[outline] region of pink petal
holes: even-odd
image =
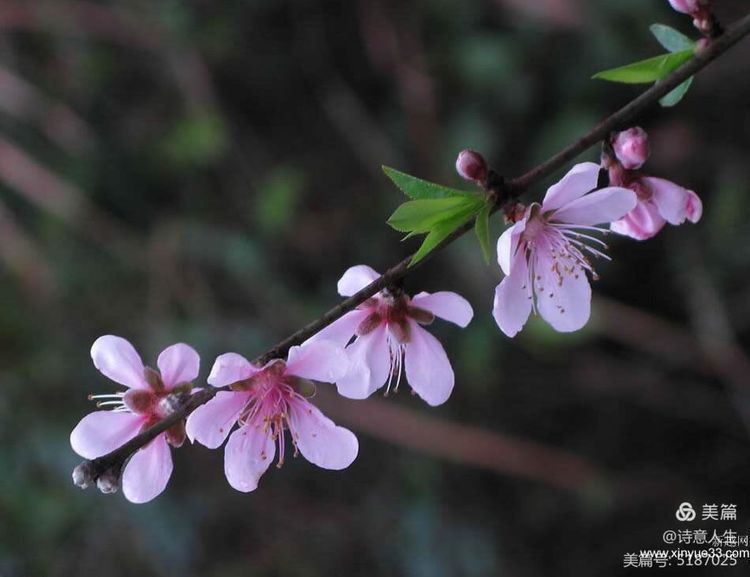
[[[358,441],[355,435],[346,428],[338,426],[325,416],[314,406],[306,401],[297,401],[290,406],[290,428],[299,451],[308,461],[322,468],[333,470],[340,470],[348,467],[354,460],[358,453]]]
[[[652,177],[643,177],[641,180],[653,194],[652,199],[662,217],[671,224],[676,225],[682,224],[687,217],[688,195],[690,191],[674,183],[664,179]]]
[[[302,346],[295,346],[290,349],[287,362],[287,374],[322,382],[333,383],[347,373],[349,362],[348,356],[342,347],[327,341],[321,341]]]
[[[369,334],[357,338],[346,350],[350,360],[349,369],[346,375],[336,381],[338,393],[351,399],[363,399],[368,397],[376,390],[385,384],[390,372],[390,351],[387,334],[387,329],[385,325],[381,325]]]
[[[129,388],[142,389],[151,389],[145,379],[144,374],[145,369],[141,358],[134,348],[126,339],[111,335],[105,335],[97,339],[92,346],[91,354],[95,367],[103,374],[112,380]]]
[[[262,427],[251,424],[247,424],[234,432],[230,437],[225,449],[225,475],[230,485],[235,489],[242,492],[249,492],[256,489],[260,478],[269,467],[275,456],[275,445],[269,431],[263,431]]]
[[[186,428],[186,433],[191,442],[197,441],[211,449],[219,447],[226,439],[246,404],[249,396],[247,392],[219,391],[210,401],[194,410],[187,419]]]
[[[554,213],[551,219],[552,221],[587,226],[610,222],[620,219],[636,206],[637,198],[634,192],[628,189],[617,187],[609,187],[588,194],[569,203]]]
[[[573,274],[563,274],[561,283],[557,275],[553,272],[552,267],[554,262],[551,256],[540,255],[535,269],[542,278],[535,288],[537,309],[542,317],[556,330],[560,332],[570,332],[578,330],[586,324],[590,316],[591,288],[585,272],[578,267]],[[566,264],[559,262],[559,269],[565,268]],[[540,285],[544,291],[537,290]]]
[[[516,223],[505,230],[498,240],[497,247],[498,262],[504,274],[508,275],[511,271],[511,266],[518,249],[519,244],[526,225],[525,219]]]
[[[70,442],[74,452],[87,459],[93,459],[104,455],[116,449],[138,434],[146,418],[129,412],[97,411],[85,416],[74,429],[70,436]]]
[[[368,310],[353,310],[335,321],[303,343],[303,346],[313,342],[324,341],[329,341],[342,347],[347,345],[354,335],[358,326],[370,313]]]
[[[170,449],[164,434],[160,434],[145,447],[135,453],[125,467],[122,477],[122,485],[123,493],[128,500],[134,503],[144,503],[150,501],[164,491],[171,475],[173,466]]]
[[[191,347],[182,343],[177,343],[163,350],[158,358],[157,363],[162,379],[168,390],[177,385],[184,383],[190,383],[198,377],[200,364],[200,359],[198,353]]]
[[[610,228],[612,231],[638,240],[645,240],[653,237],[663,228],[666,222],[659,212],[655,204],[649,200],[639,202],[634,209],[621,219],[611,223]]]
[[[367,265],[358,265],[352,267],[347,270],[338,282],[337,288],[340,295],[347,297],[354,294],[371,283],[381,275]]]
[[[454,386],[454,374],[444,349],[437,339],[415,322],[411,322],[411,330],[410,341],[406,344],[405,359],[405,372],[411,388],[432,407],[442,404],[449,398]]]
[[[581,197],[588,192],[596,188],[600,169],[599,165],[591,162],[585,162],[576,165],[557,183],[549,188],[544,198],[542,205],[542,211],[546,212],[558,209],[575,200]]]
[[[700,219],[702,215],[703,209],[702,201],[695,192],[688,190],[688,197],[686,207],[686,214],[689,221],[696,224]]]
[[[411,305],[430,311],[435,315],[443,319],[454,323],[463,328],[467,326],[473,317],[473,309],[467,300],[454,292],[443,291],[431,294],[424,292],[419,294],[412,298]]]
[[[493,307],[493,316],[499,328],[508,336],[512,338],[523,328],[532,310],[532,302],[529,290],[524,286],[529,282],[525,255],[518,255],[511,275],[506,276],[496,288]]]
[[[260,369],[251,364],[246,358],[236,353],[226,353],[219,356],[215,361],[207,381],[211,385],[217,387],[224,387],[236,382],[244,380],[257,373]]]

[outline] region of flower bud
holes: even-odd
[[[699,10],[699,0],[668,0],[673,9],[679,12],[687,14],[693,14]]]
[[[102,475],[98,477],[96,482],[98,488],[102,493],[107,494],[116,493],[119,487],[120,475],[119,470],[109,469],[102,474]]]
[[[456,171],[462,178],[468,181],[478,182],[482,182],[487,178],[488,172],[487,164],[482,155],[477,152],[470,149],[466,149],[459,152],[456,162]]]
[[[633,127],[629,129],[619,133],[612,139],[612,146],[618,160],[625,169],[632,170],[640,168],[645,162],[649,155],[649,146],[647,133],[641,127]]]
[[[72,477],[74,484],[82,489],[85,489],[92,485],[95,481],[94,477],[95,471],[95,466],[88,460],[81,463],[73,470]]]

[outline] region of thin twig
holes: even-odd
[[[748,14],[689,61],[663,80],[602,121],[585,135],[547,160],[520,176],[504,183],[493,212],[500,209],[523,192],[569,162],[581,153],[607,137],[613,130],[626,127],[647,109],[684,81],[700,71],[750,33],[750,14]],[[331,309],[315,320],[278,343],[255,360],[255,364],[263,364],[271,359],[284,357],[292,346],[300,344],[377,293],[398,281],[410,271],[421,265],[437,252],[464,234],[473,227],[473,222],[469,222],[452,233],[429,255],[414,266],[408,267],[412,257],[408,257],[389,269],[369,285]],[[94,480],[110,469],[117,469],[136,451],[201,405],[208,402],[221,388],[209,387],[191,396],[189,400],[170,415],[107,455],[82,463],[88,473]]]

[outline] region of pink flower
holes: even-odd
[[[346,348],[351,364],[348,373],[336,382],[339,393],[349,398],[365,399],[388,382],[388,391],[394,382],[397,390],[404,369],[411,388],[431,406],[440,405],[448,399],[454,386],[454,373],[444,350],[438,340],[419,325],[431,323],[437,316],[463,327],[467,326],[473,316],[473,309],[464,298],[452,292],[421,293],[412,298],[398,290],[384,290],[324,329],[310,340],[315,342],[329,340],[344,347],[356,334],[356,340]],[[338,283],[338,293],[349,297],[381,276],[369,266],[359,265],[347,270]]]
[[[626,185],[637,194],[637,204],[634,209],[622,218],[611,223],[610,227],[612,231],[639,240],[644,240],[655,236],[667,222],[673,225],[679,225],[688,220],[693,223],[698,222],[702,215],[702,202],[696,193],[664,179],[652,177],[638,177]]]
[[[630,129],[617,133],[612,140],[612,146],[618,160],[625,169],[631,170],[640,168],[646,161],[649,155],[649,145],[647,133],[641,127],[632,127]]]
[[[668,0],[673,9],[679,12],[687,14],[693,14],[700,9],[700,4],[699,0]]]
[[[595,245],[606,248],[605,244],[585,232],[607,232],[596,225],[620,218],[635,206],[636,198],[633,192],[624,188],[612,187],[590,192],[597,187],[599,166],[593,163],[583,163],[575,166],[556,184],[549,188],[541,205],[535,203],[528,207],[523,218],[505,231],[498,241],[498,261],[506,276],[496,289],[493,314],[500,329],[511,338],[522,329],[532,309],[536,311],[557,331],[568,332],[582,328],[589,319],[591,292],[587,272],[596,278],[593,268],[586,254],[607,258]]]
[[[340,470],[349,466],[358,454],[358,440],[350,430],[335,425],[305,398],[314,393],[314,385],[307,379],[332,383],[347,370],[348,360],[342,349],[330,343],[316,343],[290,349],[287,361],[276,359],[259,368],[237,353],[226,353],[217,358],[207,382],[216,387],[230,386],[231,391],[219,391],[213,399],[198,408],[189,416],[186,427],[188,438],[211,448],[218,448],[228,436],[235,423],[241,425],[230,437],[225,449],[225,474],[230,485],[237,490],[247,492],[255,490],[261,477],[274,459],[278,444],[278,467],[283,464],[285,457],[285,433],[287,429],[294,447],[310,462],[325,469]]]
[[[112,409],[93,412],[83,418],[71,433],[70,442],[75,452],[87,459],[93,459],[109,453],[172,412],[183,396],[190,394],[193,380],[198,376],[200,360],[195,350],[187,345],[179,343],[166,348],[157,359],[158,372],[143,365],[141,358],[131,344],[121,337],[108,335],[98,338],[93,344],[91,354],[95,367],[108,378],[128,388],[125,392],[101,395],[91,395],[90,399],[102,399],[96,406],[106,406]],[[130,502],[144,503],[153,499],[165,489],[173,468],[169,445],[180,447],[185,437],[183,420],[161,434],[134,454],[125,466],[122,476],[123,493]]]

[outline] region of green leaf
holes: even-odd
[[[484,207],[483,202],[474,202],[472,203],[467,203],[460,209],[456,210],[445,216],[445,218],[431,228],[420,247],[410,262],[410,266],[412,266],[424,258],[444,239],[457,229],[473,218]]]
[[[402,192],[411,198],[416,200],[425,199],[439,199],[455,197],[470,197],[477,198],[480,196],[475,193],[446,187],[424,180],[415,177],[386,166],[382,166],[383,170],[386,174]]]
[[[443,240],[449,236],[451,232],[456,229],[448,226],[439,226],[432,230],[425,238],[422,244],[412,258],[409,266],[413,266],[422,260],[438,246]]]
[[[661,45],[670,52],[674,53],[689,50],[694,50],[696,43],[688,37],[671,27],[663,24],[654,24],[650,27],[650,31]]]
[[[446,219],[457,212],[461,212],[469,207],[477,204],[476,200],[462,197],[454,198],[429,199],[409,201],[400,205],[386,222],[393,228],[401,232],[428,232],[433,226]]]
[[[661,107],[670,107],[675,105],[682,100],[692,84],[694,77],[690,77],[666,95],[659,100]]]
[[[474,229],[484,256],[486,264],[490,264],[492,254],[490,246],[489,223],[489,218],[492,207],[491,203],[487,202],[482,208],[477,215]]]
[[[654,82],[663,78],[687,61],[693,56],[693,50],[686,50],[670,54],[666,54],[633,63],[620,67],[603,71],[596,74],[592,78],[615,82],[636,84]]]

